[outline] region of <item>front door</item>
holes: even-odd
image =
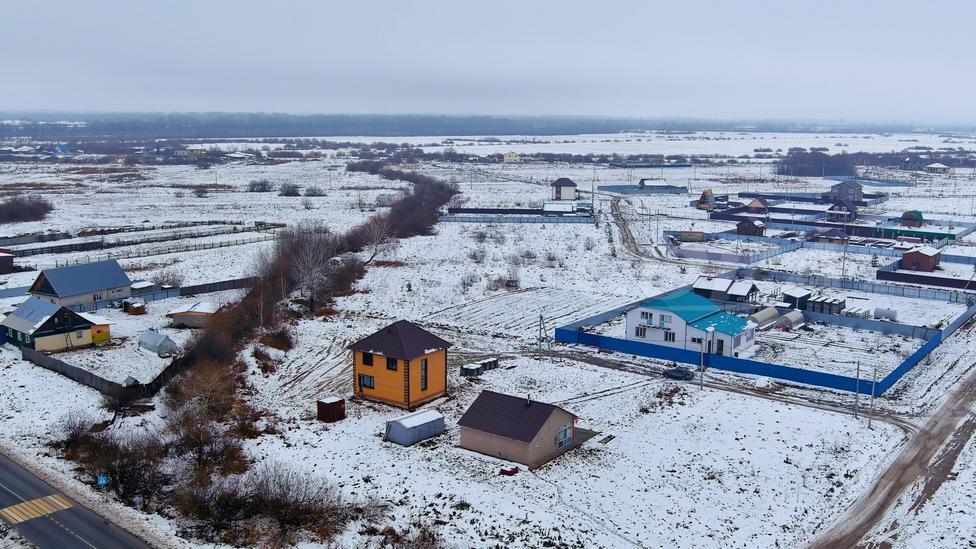
[[[717,342],[717,354],[722,355],[724,355],[724,340],[720,338]]]

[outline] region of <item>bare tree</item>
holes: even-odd
[[[281,463],[268,463],[254,475],[254,500],[262,515],[266,516],[277,525],[282,536],[302,527],[322,527],[322,522],[327,520],[334,521],[335,525],[345,522],[346,517],[342,516],[338,492],[332,486],[321,479]]]
[[[295,249],[294,258],[291,266],[292,276],[295,280],[298,288],[308,299],[310,311],[315,312],[315,299],[328,284],[339,265],[334,259],[339,250],[339,239],[333,234],[326,232],[320,232],[302,231],[295,243]]]
[[[371,263],[378,256],[392,252],[398,245],[398,240],[393,238],[392,229],[392,224],[387,216],[373,216],[365,227],[363,234],[365,250],[370,254],[365,264]]]

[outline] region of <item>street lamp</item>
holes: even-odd
[[[706,330],[706,338],[702,338],[700,343],[701,351],[700,380],[700,390],[703,390],[703,378],[705,367],[704,363],[705,347],[705,339],[708,338],[709,340],[709,352],[711,352],[711,347],[714,336],[715,329],[713,326],[709,326]]]

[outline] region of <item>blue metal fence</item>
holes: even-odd
[[[602,324],[620,316],[643,300],[639,300],[609,311],[579,320],[555,330],[555,341],[563,343],[582,344],[629,354],[695,365],[702,363],[706,366],[732,372],[756,375],[838,390],[871,395],[872,383],[868,380],[740,358],[705,354],[699,352],[601,335],[583,331],[587,327]],[[893,333],[925,340],[924,344],[875,385],[874,395],[879,396],[888,390],[908,372],[931,354],[943,340],[976,316],[976,303],[942,330],[865,319],[804,311],[810,320],[886,333]],[[909,290],[923,290],[915,298],[949,300],[959,292],[929,291],[923,289],[905,288]],[[717,275],[730,278],[751,278],[753,269],[742,268]],[[768,274],[806,280],[810,278],[790,273],[773,272]],[[872,284],[873,293],[891,294],[887,291],[876,291],[887,285]],[[944,298],[935,298],[936,293]],[[680,290],[679,288],[661,295]],[[813,277],[819,280],[824,277]]]
[[[697,352],[688,350],[600,335],[563,327],[555,329],[555,338],[557,342],[587,345],[628,354],[693,365],[703,364],[708,367],[731,372],[763,376],[810,385],[864,394],[871,394],[871,383],[862,379],[859,384],[856,378],[739,358]],[[876,396],[882,393],[878,390]]]

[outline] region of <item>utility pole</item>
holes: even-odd
[[[860,363],[858,359],[856,369],[856,389],[855,393],[854,416],[856,420],[858,418],[859,396],[860,370]]]
[[[873,374],[871,394],[870,405],[870,414],[868,420],[868,428],[872,430],[872,418],[874,414],[874,403],[877,375],[877,364],[875,364]]]

